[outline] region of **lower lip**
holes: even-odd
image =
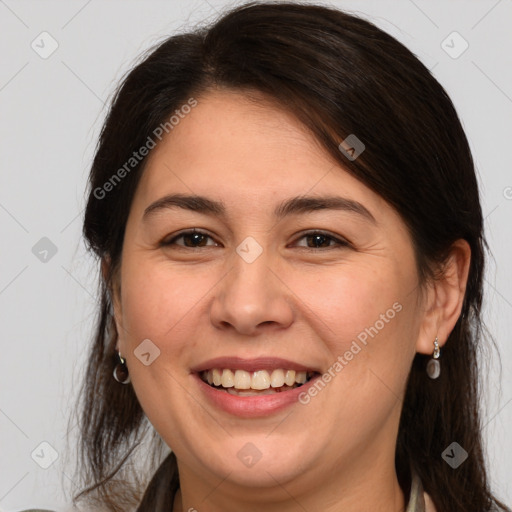
[[[224,391],[220,391],[203,381],[197,373],[193,373],[194,378],[196,379],[201,390],[212,403],[227,413],[237,416],[251,418],[265,416],[278,412],[291,405],[298,402],[298,398],[300,394],[307,391],[321,375],[317,375],[303,385],[288,391],[284,391],[266,395],[242,396],[236,396]]]

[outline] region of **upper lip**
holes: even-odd
[[[238,369],[250,372],[261,370],[271,370],[280,369],[300,371],[312,371],[320,373],[319,369],[286,359],[273,357],[261,357],[249,359],[238,357],[219,357],[202,362],[190,370],[197,373],[215,368],[220,369]]]

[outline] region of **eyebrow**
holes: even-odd
[[[275,208],[274,215],[277,219],[281,219],[287,216],[308,213],[320,210],[339,210],[357,214],[374,224],[377,224],[376,219],[368,209],[359,202],[346,198],[338,196],[298,196],[284,201]],[[226,208],[224,203],[210,199],[206,197],[197,195],[173,194],[162,197],[151,204],[145,209],[142,220],[146,220],[151,216],[157,212],[168,209],[179,208],[208,215],[216,216],[221,218],[226,216]]]

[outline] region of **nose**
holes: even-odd
[[[280,276],[277,268],[272,263],[266,250],[256,260],[249,263],[235,253],[233,259],[233,265],[227,274],[215,288],[216,294],[212,302],[210,315],[212,324],[218,329],[227,330],[233,330],[240,334],[253,336],[264,330],[280,329],[288,327],[293,321],[292,293]]]

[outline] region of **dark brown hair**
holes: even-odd
[[[120,263],[125,226],[131,203],[147,158],[143,159],[103,194],[105,184],[154,133],[155,129],[192,97],[198,99],[214,87],[251,94],[255,90],[295,115],[341,166],[394,207],[408,227],[412,239],[422,286],[439,275],[454,240],[464,239],[470,244],[472,257],[462,313],[443,348],[441,377],[435,381],[425,377],[426,355],[416,354],[409,376],[398,434],[395,463],[401,486],[408,489],[411,467],[416,470],[439,512],[491,511],[497,506],[510,511],[492,496],[487,478],[481,431],[479,364],[485,330],[481,316],[485,242],[477,182],[469,144],[450,98],[424,65],[406,47],[368,21],[332,8],[307,3],[248,3],[229,11],[209,26],[170,37],[146,54],[124,79],[115,94],[99,140],[90,175],[90,187],[83,229],[84,237],[99,259],[111,262],[108,273],[101,277],[99,319],[84,381],[80,412],[81,446],[79,467],[84,489],[75,500],[94,497],[111,511],[123,511],[144,498],[138,511],[170,510],[179,482],[175,456],[171,451],[146,490],[147,479],[130,480],[128,462],[149,432],[156,462],[164,443],[152,430],[131,385],[120,385],[112,379],[117,335],[113,321],[110,294]],[[468,459],[454,471],[440,455],[455,440],[469,453]],[[348,159],[338,146],[351,133],[364,143],[365,151],[355,160]],[[163,484],[167,492],[157,496]]]

